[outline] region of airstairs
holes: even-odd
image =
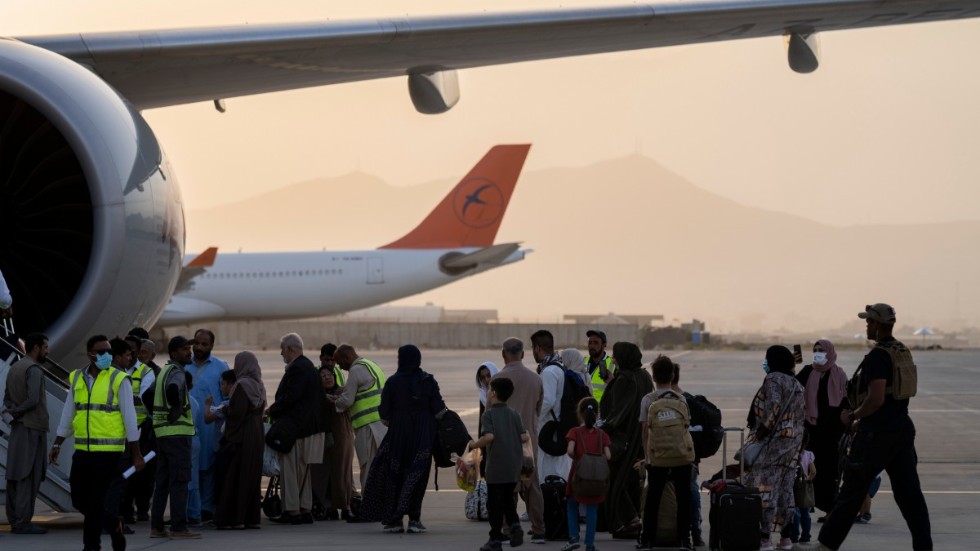
[[[73,449],[73,438],[68,438],[63,445],[65,452],[60,455],[58,465],[48,465],[46,479],[42,482],[38,498],[58,512],[73,511],[70,493],[69,477],[72,454],[67,451]],[[49,450],[55,438],[64,403],[68,394],[68,371],[48,358],[43,365],[46,382],[45,386],[50,425],[47,437]],[[0,326],[0,397],[5,392],[7,376],[10,367],[23,356],[13,341],[13,320],[7,319]],[[8,453],[8,447],[11,428],[5,417],[0,419],[0,505],[6,502],[6,484],[5,477]]]

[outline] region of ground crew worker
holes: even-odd
[[[126,372],[132,381],[133,399],[140,431],[140,451],[144,457],[154,448],[155,440],[153,433],[152,420],[149,416],[148,408],[143,399],[146,392],[153,387],[155,380],[154,370],[138,358],[144,340],[130,333],[124,340],[130,345],[132,357],[130,366],[126,366]],[[155,478],[155,462],[150,462],[144,470],[132,476],[127,482],[121,509],[125,524],[133,524],[137,521],[149,521],[150,502]],[[146,396],[151,400],[152,396]]]
[[[378,411],[381,401],[381,394],[386,378],[379,366],[372,361],[359,356],[351,345],[343,344],[334,352],[334,358],[341,368],[348,371],[348,377],[339,395],[326,395],[334,404],[338,412],[348,411],[355,437],[354,443],[360,469],[360,479],[362,491],[373,459],[387,431],[387,427],[382,422]]]
[[[162,369],[156,383],[153,401],[152,423],[156,439],[158,460],[151,514],[150,538],[192,539],[201,538],[200,534],[191,532],[187,528],[187,514],[188,484],[191,479],[192,457],[192,446],[191,439],[195,433],[186,381],[184,367],[191,359],[193,341],[176,335],[167,343],[170,360]],[[167,505],[168,496],[170,501],[171,531],[167,531],[164,526],[163,515]]]
[[[96,550],[101,548],[101,536],[103,529],[110,533],[113,551],[124,551],[126,544],[122,522],[118,515],[118,509],[124,485],[121,473],[132,465],[138,471],[142,470],[144,463],[138,444],[139,437],[131,384],[125,372],[113,366],[113,358],[123,363],[131,352],[124,340],[114,338],[111,343],[105,336],[97,335],[87,340],[87,354],[91,362],[88,366],[72,372],[69,378],[69,389],[55,441],[49,454],[49,461],[56,466],[62,443],[74,434],[74,450],[70,475],[72,505],[84,515],[83,532],[84,549]]]
[[[587,366],[594,398],[600,403],[607,384],[611,380],[616,368],[612,357],[606,354],[605,348],[607,344],[606,334],[600,330],[590,329],[585,333],[588,339],[587,346],[589,356]]]

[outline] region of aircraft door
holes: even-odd
[[[383,258],[379,257],[368,257],[367,262],[367,284],[384,284]]]

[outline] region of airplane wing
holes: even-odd
[[[331,84],[560,57],[798,33],[805,36],[815,32],[976,17],[980,15],[978,0],[664,0],[660,2],[588,9],[555,9],[546,11],[215,28],[84,34],[21,38],[25,42],[51,50],[89,67],[141,109]]]
[[[182,268],[174,293],[175,294],[189,290],[193,284],[193,279],[204,273],[208,267],[213,266],[216,256],[218,250],[217,247],[210,247],[190,261],[187,265]]]

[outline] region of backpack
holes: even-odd
[[[887,343],[877,343],[875,348],[881,348],[888,352],[892,361],[892,371],[893,379],[891,387],[886,389],[886,393],[891,393],[896,400],[905,400],[915,396],[917,392],[917,368],[907,347],[899,341],[895,340]]]
[[[565,456],[567,449],[567,444],[565,437],[568,431],[579,425],[577,411],[579,401],[583,398],[590,396],[589,388],[576,373],[567,369],[563,369],[563,391],[559,402],[561,411],[560,416],[556,417],[553,410],[549,412],[553,420],[547,421],[539,430],[538,446],[550,456]]]
[[[459,456],[463,455],[466,445],[470,442],[471,438],[465,425],[458,414],[447,408],[435,416],[437,421],[437,429],[436,440],[432,455],[437,467],[447,468],[456,466],[451,457],[453,453]]]
[[[685,465],[693,463],[695,459],[693,440],[689,431],[690,419],[689,410],[683,398],[670,390],[659,398],[653,401],[649,407],[647,425],[649,433],[649,446],[648,455],[650,465],[658,467],[672,467]]]
[[[719,449],[725,436],[722,426],[722,417],[720,409],[714,404],[701,395],[691,396],[685,395],[689,410],[691,427],[701,426],[701,430],[691,432],[696,459],[699,460],[713,456]]]
[[[600,445],[597,453],[591,453],[586,448],[581,428],[576,433],[576,444],[582,446],[582,456],[578,461],[575,467],[575,474],[572,480],[573,494],[577,496],[588,497],[605,496],[609,486],[610,470],[601,445],[601,434],[599,439]]]

